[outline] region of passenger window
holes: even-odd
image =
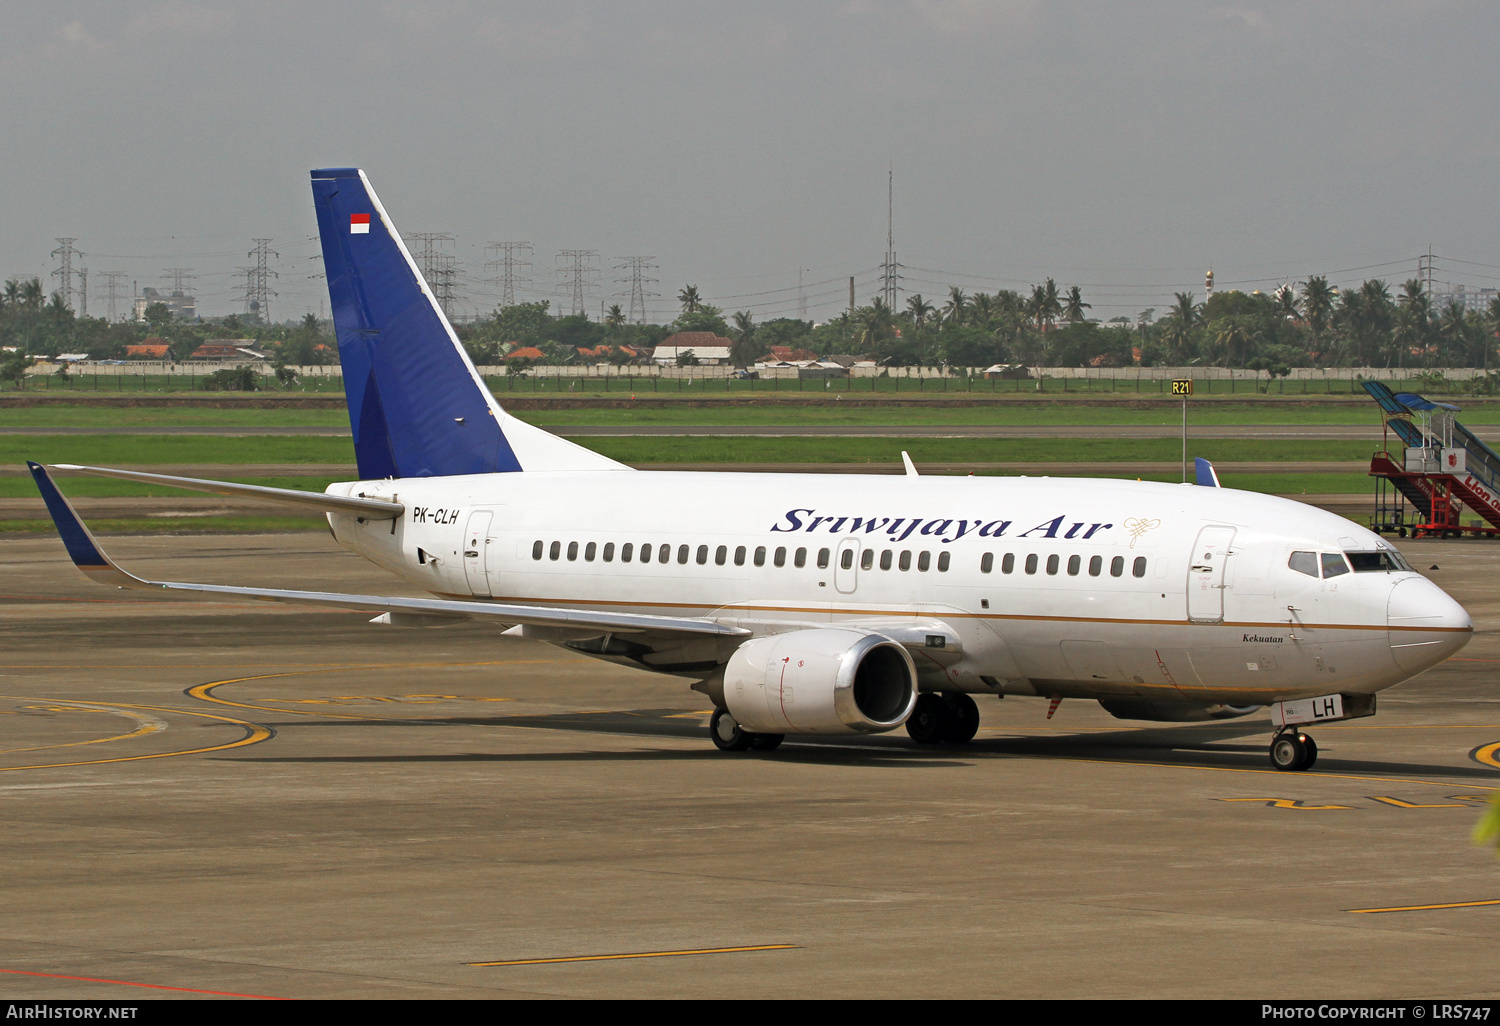
[[[1035,553],[1027,555],[1025,562],[1025,573],[1029,575],[1036,574],[1038,567],[1038,557]]]
[[[652,559],[653,546],[648,543],[643,543],[640,550],[640,556],[639,561],[642,563],[650,563]]]
[[[939,572],[947,572],[950,565],[951,553],[946,551],[939,554],[938,567]]]
[[[615,543],[606,543],[603,547],[602,558],[604,562],[612,562],[614,557],[615,547]]]
[[[869,570],[873,567],[875,555],[875,550],[867,548],[862,551],[860,565],[862,570]]]
[[[1089,572],[1090,576],[1097,577],[1101,575],[1103,562],[1101,556],[1096,555],[1091,558],[1089,565]]]
[[[705,565],[708,560],[709,551],[707,545],[699,545],[697,549],[696,559],[697,565]]]
[[[1007,553],[1003,556],[1001,565],[1002,573],[1007,574],[1013,573],[1015,561],[1014,553]]]
[[[1048,575],[1057,575],[1059,568],[1060,558],[1056,553],[1048,556],[1046,567],[1046,571]]]
[[[754,553],[754,558],[753,562],[756,567],[761,567],[764,565],[767,551],[765,546],[757,546]]]
[[[1321,553],[1321,560],[1324,579],[1335,577],[1349,572],[1349,568],[1342,555],[1338,553]]]
[[[743,566],[746,559],[747,547],[742,545],[737,547],[735,551],[734,562],[734,566]]]
[[[671,546],[667,543],[663,543],[658,548],[657,561],[664,564],[669,563],[671,558]]]
[[[586,545],[584,559],[589,562],[594,561],[597,553],[597,543],[591,542]]]
[[[841,568],[847,570],[852,569],[854,561],[854,552],[852,548],[847,548],[842,551],[840,563]]]
[[[1134,577],[1139,578],[1145,578],[1147,567],[1147,558],[1143,557],[1136,557],[1133,563],[1132,572]]]
[[[981,559],[980,566],[981,572],[987,574],[992,572],[994,563],[994,558],[993,553],[984,553]]]
[[[1319,577],[1319,567],[1316,553],[1304,551],[1295,551],[1291,554],[1288,564],[1292,570],[1315,578]]]
[[[568,544],[567,553],[567,559],[570,561],[577,561],[579,544],[575,541]]]
[[[633,543],[624,543],[621,548],[621,561],[627,563],[631,562],[633,553]]]
[[[794,557],[794,566],[797,568],[804,568],[806,561],[807,551],[805,547],[800,547],[795,550]]]
[[[817,561],[817,567],[820,569],[827,569],[830,559],[830,550],[827,548],[822,548],[818,550]]]
[[[931,559],[930,552],[925,550],[919,553],[918,560],[918,570],[921,572],[926,572],[930,569],[931,563]]]
[[[900,554],[898,565],[901,571],[909,571],[911,567],[911,550],[903,550]]]
[[[688,563],[690,556],[690,546],[683,544],[678,546],[677,558],[677,562],[684,565]]]
[[[786,548],[783,546],[778,546],[775,551],[774,556],[774,566],[778,568],[784,567],[786,560]]]
[[[883,550],[880,557],[880,569],[887,571],[891,569],[893,555],[892,550]]]
[[[550,546],[549,555],[550,560],[555,561],[560,558],[561,550],[561,543],[557,541],[553,541]]]
[[[542,560],[545,546],[543,541],[537,540],[534,544],[532,550],[532,558],[535,560]]]
[[[1068,560],[1067,571],[1069,576],[1075,576],[1079,575],[1081,568],[1081,557],[1078,555],[1071,555]]]
[[[1123,575],[1125,562],[1124,557],[1120,556],[1114,556],[1111,561],[1110,573],[1112,577],[1120,577]]]
[[[721,545],[716,548],[715,555],[715,565],[720,566],[725,565],[728,555],[728,551],[726,546]]]

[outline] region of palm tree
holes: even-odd
[[[612,304],[608,309],[604,319],[604,324],[609,328],[616,330],[625,325],[627,318],[620,304]]]
[[[731,362],[737,367],[743,368],[747,367],[762,354],[762,347],[754,341],[755,327],[752,313],[746,310],[737,312],[733,316],[735,338],[730,348]]]
[[[962,323],[966,315],[968,304],[968,298],[958,286],[951,286],[949,294],[949,299],[944,308],[945,319],[950,323]]]
[[[1063,317],[1071,324],[1080,322],[1085,319],[1084,310],[1091,309],[1091,305],[1082,301],[1081,288],[1074,284],[1069,290],[1063,304]]]
[[[1409,279],[1404,283],[1397,299],[1398,311],[1393,339],[1396,346],[1398,366],[1403,366],[1406,355],[1423,354],[1427,346],[1430,323],[1430,303],[1420,279]]]
[[[1184,365],[1193,335],[1193,331],[1201,316],[1201,306],[1196,303],[1191,293],[1182,292],[1175,294],[1176,302],[1164,319],[1162,337],[1167,349],[1169,361],[1175,365]]]
[[[702,302],[697,286],[689,284],[677,296],[684,314],[698,313],[701,308]]]
[[[1299,315],[1295,290],[1288,281],[1276,289],[1274,294],[1280,312],[1284,320],[1296,320]]]
[[[987,327],[995,312],[995,304],[994,297],[984,293],[978,293],[970,300],[970,322],[982,327]]]
[[[1311,333],[1314,347],[1318,349],[1321,333],[1326,329],[1337,292],[1329,286],[1326,276],[1313,276],[1303,283],[1303,293],[1301,303],[1301,311]]]
[[[1489,355],[1496,349],[1496,338],[1500,333],[1500,297],[1492,299],[1488,307],[1485,328],[1485,346],[1483,366],[1487,369]]]
[[[932,304],[925,301],[921,294],[913,294],[907,300],[907,308],[915,328],[920,331],[925,327],[929,319],[933,316],[935,309]]]

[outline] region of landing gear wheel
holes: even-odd
[[[1288,732],[1277,735],[1271,742],[1269,753],[1271,762],[1276,769],[1284,771],[1298,771],[1307,769],[1316,758],[1316,747],[1308,736],[1299,732]]]
[[[980,714],[976,704],[969,694],[958,692],[943,694],[943,699],[947,721],[943,741],[960,744],[969,742],[976,735],[980,722]]]
[[[918,696],[913,709],[905,724],[907,732],[912,739],[919,744],[933,745],[942,743],[945,739],[949,717],[942,696],[934,693],[923,693]]]
[[[759,733],[752,735],[750,750],[768,752],[773,751],[781,745],[785,738],[784,734]]]
[[[716,747],[722,751],[744,751],[750,748],[756,735],[742,729],[732,715],[725,710],[716,710],[711,717],[710,725],[710,735]]]

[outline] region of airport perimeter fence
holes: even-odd
[[[477,368],[495,395],[606,393],[623,397],[652,395],[821,393],[844,395],[1123,394],[1170,397],[1172,380],[1191,379],[1198,395],[1359,395],[1363,381],[1372,379],[1436,395],[1469,394],[1488,372],[1470,368],[1294,368],[1288,376],[1272,379],[1265,372],[1224,368],[1027,368],[1024,376],[985,374],[978,369],[932,367],[854,368],[847,372],[824,369],[773,368],[742,377],[727,367],[576,366],[536,367],[510,374],[506,367]],[[28,372],[22,383],[0,381],[0,392],[215,392],[206,380],[217,371],[236,368],[233,364],[171,364],[141,361],[121,364],[74,363],[63,376],[56,366],[40,365]],[[336,365],[289,367],[297,377],[284,385],[264,366],[255,366],[258,392],[292,394],[343,394],[342,370]]]

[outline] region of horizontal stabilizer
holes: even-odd
[[[399,518],[405,511],[405,504],[387,500],[333,495],[315,492],[113,469],[63,464],[57,464],[53,469],[94,475],[205,492],[226,496],[239,497],[315,508],[325,512],[352,514],[370,520],[387,520]]]
[[[647,632],[651,633],[746,637],[750,630],[707,619],[565,609],[465,600],[410,598],[152,581],[139,578],[121,569],[103,551],[41,464],[27,463],[68,552],[79,569],[98,582],[122,588],[177,591],[206,596],[225,596],[364,611],[378,610],[397,615],[390,620],[397,623],[409,615],[426,619],[454,617],[508,625],[525,624],[593,629],[610,633]]]

